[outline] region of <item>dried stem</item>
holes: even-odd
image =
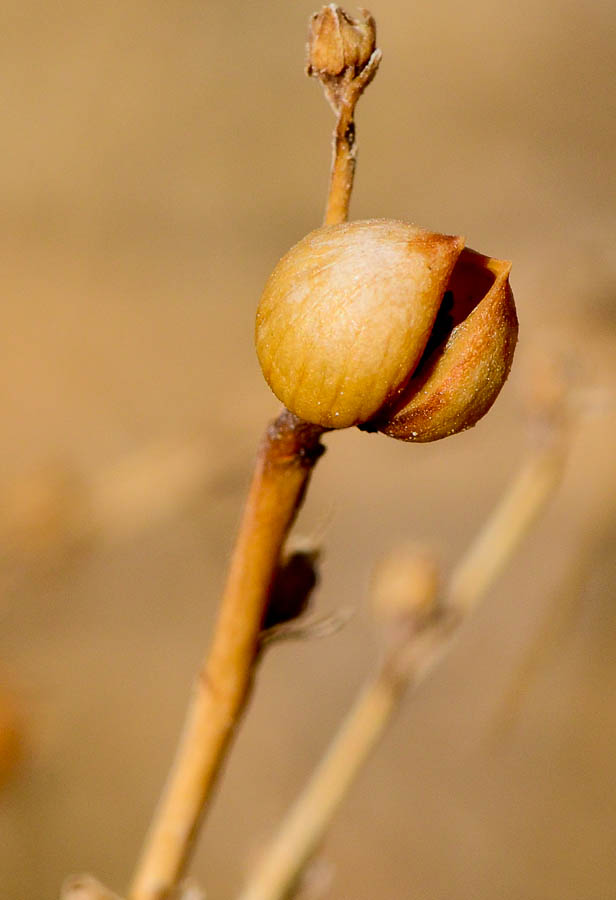
[[[155,441],[102,468],[87,480],[69,466],[52,464],[24,474],[12,484],[0,485],[2,500],[0,507],[0,569],[68,558],[76,548],[90,548],[95,540],[115,543],[132,538],[178,511],[199,493],[212,477],[211,451],[204,438]]]
[[[566,459],[566,448],[560,444],[547,447],[533,455],[520,470],[499,504],[480,532],[453,574],[449,591],[450,602],[459,609],[470,612],[501,572],[520,542],[555,491],[561,479]]]
[[[177,755],[151,829],[129,893],[129,900],[163,900],[181,875],[189,855],[212,788],[232,736],[248,698],[260,645],[260,636],[270,592],[284,542],[301,501],[313,466],[323,450],[319,439],[325,429],[307,424],[285,410],[268,431],[259,457],[232,561],[212,646],[203,665],[187,715]],[[326,223],[343,222],[347,217],[355,164],[354,111],[358,98],[377,71],[381,53],[375,49],[359,72],[347,67],[340,77],[329,81],[326,90],[338,117],[332,173],[328,195]],[[372,19],[367,27],[375,29]]]
[[[408,633],[419,634],[434,614],[436,599],[436,579],[419,577],[420,594],[413,597],[413,608],[408,611],[402,630],[403,639],[395,642],[375,675],[363,690],[342,724],[330,747],[294,806],[283,821],[276,837],[241,895],[239,900],[283,900],[294,895],[304,869],[317,848],[334,814],[372,749],[383,732],[407,686],[407,662],[406,658]]]
[[[327,827],[347,791],[390,718],[397,701],[398,684],[389,684],[382,675],[366,688],[343,723],[333,743],[294,807],[281,824],[277,837],[245,890],[240,896],[240,900],[279,900],[289,897],[303,870],[317,848]]]
[[[302,500],[313,466],[323,451],[319,439],[324,429],[303,422],[285,410],[268,429],[260,452],[234,552],[212,644],[197,681],[176,758],[146,843],[129,895],[130,900],[162,900],[176,883],[188,859],[197,829],[227,748],[248,698],[260,644],[259,638],[273,577],[279,561],[282,546]]]
[[[508,562],[560,483],[565,457],[565,444],[556,438],[535,451],[522,468],[488,522],[457,566],[443,603],[424,606],[425,616],[419,623],[415,620],[391,647],[383,662],[350,711],[325,756],[283,823],[241,895],[239,900],[286,900],[293,896],[306,865],[318,847],[335,813],[364,762],[380,739],[406,691],[420,683],[451,647],[462,623],[477,606]],[[430,578],[422,581],[429,590]]]
[[[101,884],[94,878],[86,873],[82,875],[77,875],[67,878],[61,888],[60,895],[60,900],[121,900],[121,898]]]
[[[333,151],[328,198],[324,222],[328,224],[339,224],[345,222],[348,218],[349,206],[356,164],[355,128],[354,117],[354,106],[344,105],[338,115],[333,141]]]
[[[356,134],[354,117],[356,104],[367,85],[374,77],[381,59],[381,53],[376,49],[366,68],[353,80],[346,83],[338,100],[329,99],[337,115],[337,121],[333,139],[333,153],[328,197],[324,222],[329,225],[342,223],[347,220],[356,164]]]
[[[367,10],[361,9],[359,18],[355,20],[333,2],[311,17],[308,40],[306,73],[320,81],[337,120],[334,136],[330,183],[324,222],[328,225],[344,223],[347,219],[356,163],[355,127],[354,118],[355,108],[360,96],[376,75],[381,59],[381,52],[376,46],[376,22]]]

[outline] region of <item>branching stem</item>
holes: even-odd
[[[176,757],[138,865],[128,900],[163,900],[175,886],[187,863],[197,832],[228,747],[248,699],[261,644],[260,635],[270,591],[285,540],[303,498],[312,468],[324,449],[319,440],[325,429],[307,424],[285,409],[268,429],[257,462],[253,480],[233,556],[211,649],[206,657],[196,684]],[[355,137],[354,114],[356,103],[376,73],[381,57],[376,49],[360,72],[351,71],[323,86],[337,116],[332,169],[326,209],[326,224],[341,223],[347,219],[355,167]]]
[[[450,650],[464,621],[472,614],[507,564],[560,483],[566,458],[566,445],[556,438],[534,453],[521,468],[485,526],[458,564],[445,595],[425,622],[393,645],[374,675],[363,689],[308,783],[295,802],[250,878],[239,900],[290,900],[295,894],[306,866],[321,843],[328,827],[363,765],[381,738],[405,693],[420,683]]]

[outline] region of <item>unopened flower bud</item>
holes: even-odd
[[[311,18],[307,50],[307,64],[306,69],[308,75],[338,76],[349,70],[354,74],[366,66],[376,48],[376,26],[373,17],[365,10],[361,9],[362,19],[354,19],[335,4],[329,4]]]
[[[463,238],[433,233],[417,226],[391,220],[369,220],[319,228],[304,238],[279,261],[267,283],[257,312],[256,345],[264,376],[277,397],[295,414],[307,421],[330,429],[358,425],[406,440],[431,441],[470,427],[490,408],[509,372],[517,335],[517,320],[508,281],[509,264],[464,249]]]
[[[413,619],[417,622],[427,619],[434,611],[437,605],[439,590],[439,572],[434,552],[428,547],[415,544],[400,545],[390,551],[380,562],[374,574],[372,589],[374,612],[383,620],[396,621]]]

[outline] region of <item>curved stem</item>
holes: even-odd
[[[228,746],[250,693],[255,662],[259,652],[261,627],[282,546],[301,503],[313,466],[324,450],[319,439],[325,429],[305,423],[285,409],[267,430],[259,455],[233,555],[211,648],[205,659],[196,683],[176,757],[145,845],[129,894],[130,900],[162,900],[177,882],[188,859],[198,827]]]

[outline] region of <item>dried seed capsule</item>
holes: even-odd
[[[280,260],[266,284],[257,315],[256,338],[257,351],[264,375],[275,394],[290,410],[307,421],[331,428],[359,425],[407,440],[432,440],[471,426],[490,406],[509,372],[517,330],[514,307],[507,281],[508,266],[463,249],[463,238],[437,234],[400,221],[369,220],[321,228],[305,237]]]
[[[308,42],[306,71],[308,75],[313,75],[334,77],[342,75],[346,70],[351,70],[355,73],[365,67],[376,48],[376,26],[373,17],[365,10],[361,10],[362,17],[358,19],[353,18],[333,3],[324,7],[311,18]]]

